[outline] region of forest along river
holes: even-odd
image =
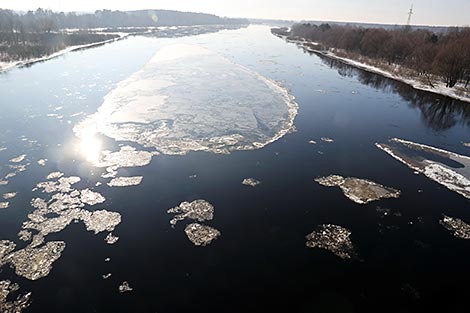
[[[6,312],[152,312],[215,311],[351,312],[417,310],[424,308],[461,308],[470,289],[469,279],[470,235],[470,106],[462,102],[416,90],[408,86],[305,51],[270,34],[268,26],[251,26],[242,29],[175,38],[135,37],[91,49],[78,51],[26,68],[15,69],[0,76],[1,109],[0,122],[0,308]]]

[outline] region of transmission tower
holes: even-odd
[[[411,20],[413,13],[414,15],[413,10],[413,4],[412,4],[410,9],[408,13],[407,25],[409,28],[411,24]]]

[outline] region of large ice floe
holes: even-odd
[[[441,149],[396,138],[392,138],[387,144],[377,143],[376,146],[387,153],[394,158],[406,165],[410,168],[420,173],[453,191],[458,193],[466,198],[470,198],[470,157],[462,155]]]
[[[315,179],[316,182],[324,186],[331,187],[339,186],[346,197],[355,202],[361,204],[365,204],[383,198],[398,198],[400,195],[400,191],[389,187],[384,186],[368,180],[351,177],[344,178],[344,177],[337,175],[333,175],[326,177],[320,177]]]
[[[351,232],[347,229],[337,225],[328,224],[324,224],[319,226],[316,230],[306,236],[307,241],[306,244],[307,247],[312,248],[319,247],[317,248],[325,249],[330,251],[340,258],[345,259],[356,258],[357,254],[353,245],[350,239]]]
[[[248,69],[233,63],[219,55],[199,46],[179,44],[167,46],[158,51],[148,64],[121,83],[106,96],[105,100],[96,113],[88,117],[73,128],[79,139],[94,134],[103,134],[116,140],[134,142],[146,147],[154,148],[163,154],[180,155],[192,151],[208,151],[216,153],[229,153],[235,150],[248,150],[261,148],[294,130],[294,119],[297,113],[298,107],[293,98],[287,91],[276,83]]]

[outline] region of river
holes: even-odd
[[[53,171],[80,178],[76,188],[93,190],[107,199],[92,206],[86,203],[84,209],[118,212],[122,220],[111,232],[120,239],[112,245],[103,241],[110,231],[95,233],[85,229],[84,223],[70,223],[60,231],[48,233],[44,242],[63,241],[66,245],[58,259],[52,263],[50,273],[34,281],[18,274],[6,263],[0,270],[0,279],[18,283],[20,288],[12,297],[31,292],[32,303],[24,312],[315,312],[419,312],[434,309],[450,312],[465,308],[465,297],[470,292],[468,260],[470,256],[470,241],[456,237],[440,223],[444,214],[470,222],[470,200],[412,169],[375,146],[397,138],[469,156],[470,148],[462,144],[470,141],[470,105],[437,95],[415,90],[404,84],[307,52],[272,35],[268,27],[253,25],[246,28],[175,38],[133,37],[94,48],[77,51],[28,67],[14,69],[0,76],[0,148],[1,177],[17,171],[0,190],[1,194],[16,192],[8,207],[0,210],[0,239],[14,241],[17,250],[28,246],[17,235],[33,210],[31,199],[47,195],[39,189],[31,191]],[[211,64],[217,69],[230,63],[228,74],[246,71],[253,83],[236,91],[257,103],[267,97],[249,88],[257,83],[276,84],[293,96],[298,107],[292,126],[286,114],[284,128],[259,133],[266,143],[256,149],[252,145],[221,151],[173,148],[159,149],[141,140],[142,133],[132,140],[117,131],[102,131],[99,145],[81,145],[76,127],[98,112],[109,92],[123,86],[122,82],[141,69],[161,48],[199,46],[218,59]],[[178,222],[173,228],[169,221],[175,216],[166,212],[181,202],[204,199],[214,206],[213,219],[201,223],[219,231],[220,235],[206,246],[195,246],[186,236],[184,226],[192,221]],[[332,174],[365,179],[402,191],[399,197],[358,204],[345,197],[339,188],[328,188],[315,182],[315,178]],[[117,152],[125,146],[144,152],[148,159],[139,166],[116,166],[120,176],[144,178],[140,184],[127,187],[110,187],[101,175],[105,169],[90,154],[90,150]],[[306,236],[323,224],[339,225],[350,231],[357,258],[343,259],[326,249],[306,247]],[[219,76],[199,87],[210,89],[215,107],[237,97]],[[255,178],[262,183],[253,187],[241,184],[245,178]],[[120,293],[118,288],[126,280],[133,291]],[[11,160],[24,154],[25,158],[16,163]],[[249,128],[246,134],[257,134]],[[231,110],[225,106],[221,114]]]

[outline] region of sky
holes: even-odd
[[[221,16],[275,19],[300,20],[313,20],[378,23],[391,24],[405,24],[408,17],[408,11],[413,3],[414,13],[412,17],[412,24],[427,25],[454,25],[459,26],[470,25],[470,0],[281,0],[146,0],[0,0],[0,9],[29,10],[40,7],[57,11],[67,11],[92,12],[99,9],[126,10],[149,9],[168,9],[184,11],[211,13]]]

